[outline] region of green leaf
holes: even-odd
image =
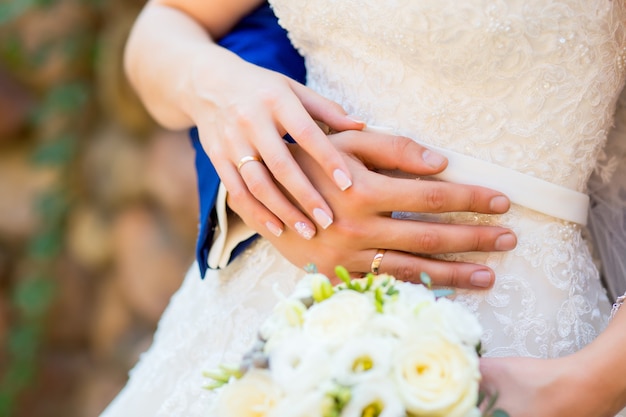
[[[58,139],[40,144],[34,152],[31,159],[36,165],[41,165],[64,166],[74,158],[76,143],[76,138],[70,134],[66,134]]]
[[[8,23],[18,18],[26,12],[33,6],[38,2],[35,0],[13,0],[6,3],[0,3],[0,25]]]
[[[399,294],[399,290],[392,286],[388,288],[386,294],[389,296],[393,296]]]
[[[455,291],[451,289],[435,289],[434,291],[433,289],[433,293],[435,297],[435,298],[439,298],[446,297],[455,293]]]
[[[45,225],[47,232],[56,231],[61,233],[59,222],[61,222],[69,207],[69,203],[65,194],[64,191],[58,188],[52,188],[37,196],[35,203],[36,210],[40,216],[45,219]]]
[[[492,412],[491,417],[509,417],[508,413],[503,410],[499,409],[497,409]]]
[[[370,289],[372,287],[374,280],[374,275],[370,273],[366,275],[367,283],[365,289],[366,291]]]
[[[43,316],[52,302],[56,293],[56,284],[50,280],[43,278],[39,278],[20,281],[14,291],[13,298],[16,304],[27,317],[39,317]]]
[[[338,278],[342,281],[343,281],[349,288],[351,283],[351,279],[350,275],[348,271],[345,267],[339,265],[335,267],[335,273]]]
[[[41,233],[33,238],[28,247],[29,257],[40,260],[49,260],[57,256],[60,252],[63,245],[62,236],[58,230],[49,230]]]
[[[19,358],[24,357],[31,359],[34,357],[36,351],[37,341],[40,335],[40,327],[30,323],[29,324],[13,328],[9,335],[8,344],[9,349],[13,356],[19,360]],[[16,361],[13,365],[17,365]]]

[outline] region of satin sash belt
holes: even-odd
[[[583,225],[587,223],[589,200],[588,195],[505,167],[481,160],[446,149],[433,146],[416,140],[416,142],[445,156],[448,160],[448,167],[441,173],[433,176],[434,178],[453,183],[483,186],[504,193],[509,198],[511,202],[554,217]],[[367,126],[364,130],[378,133],[393,134],[393,129],[377,126]]]

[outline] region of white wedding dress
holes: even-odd
[[[621,0],[273,0],[273,5],[282,25],[288,29],[293,42],[306,57],[310,86],[371,124],[388,127],[395,132],[579,192],[585,192],[588,179],[600,159],[610,159],[602,154],[626,73],[626,4]],[[557,357],[576,351],[595,338],[606,325],[610,304],[604,291],[582,226],[514,204],[509,213],[499,216],[456,214],[441,217],[445,221],[503,225],[512,228],[518,236],[518,248],[508,253],[460,254],[446,257],[488,264],[497,273],[497,283],[491,291],[461,292],[457,298],[478,315],[485,329],[484,346],[490,356],[518,355],[538,357]],[[203,281],[194,266],[162,318],[152,347],[142,357],[125,388],[103,416],[207,416],[213,394],[203,388],[202,370],[212,369],[220,362],[235,362],[252,344],[258,327],[276,302],[275,285],[286,295],[304,273],[283,259],[266,241],[260,240],[222,271],[210,271]],[[626,121],[626,109],[620,107],[617,118]],[[536,200],[552,198],[538,193]]]

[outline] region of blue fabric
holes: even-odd
[[[268,4],[265,3],[238,23],[229,34],[222,38],[218,43],[251,63],[282,73],[304,84],[306,74],[303,59],[293,47],[290,42],[285,31],[278,25],[276,17]],[[217,218],[215,210],[215,203],[220,182],[219,176],[201,145],[197,129],[190,129],[190,137],[196,153],[195,162],[198,181],[198,187],[200,206],[200,222],[198,239],[196,249],[196,254],[202,278],[206,272],[208,255],[217,223]],[[237,245],[231,256],[231,261],[257,237],[255,236]]]

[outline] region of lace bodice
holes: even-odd
[[[626,3],[608,0],[467,0],[270,0],[280,22],[289,32],[290,38],[306,59],[309,86],[343,105],[349,111],[371,124],[391,127],[397,133],[522,172],[577,191],[583,191],[601,153],[613,122],[614,109],[626,75]],[[447,255],[446,259],[484,263],[496,270],[497,286],[487,293],[459,293],[458,299],[474,309],[487,329],[484,340],[489,355],[559,356],[576,350],[594,338],[606,317],[606,298],[599,284],[598,274],[580,227],[515,205],[506,216],[454,214],[441,217],[442,221],[505,225],[518,235],[518,248],[508,253]]]
[[[456,0],[340,0],[272,0],[272,4],[283,26],[289,30],[292,41],[307,59],[308,85],[345,106],[348,111],[373,124],[393,127],[399,133],[514,169],[579,191],[583,190],[611,125],[614,105],[624,80],[626,53],[626,6],[623,1],[612,0],[470,0],[460,2]]]

